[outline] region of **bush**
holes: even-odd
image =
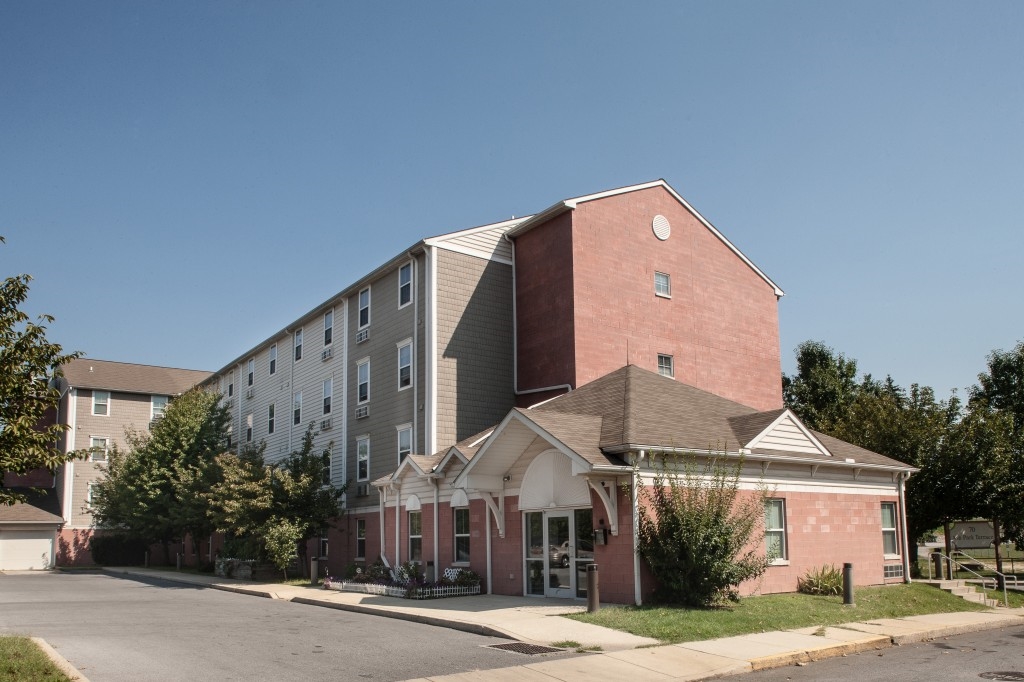
[[[843,577],[842,570],[833,565],[824,565],[820,568],[809,570],[804,576],[798,579],[798,591],[806,594],[832,596],[841,594],[843,589]]]
[[[754,494],[739,496],[740,460],[733,465],[709,452],[707,463],[700,467],[693,456],[664,455],[652,458],[655,475],[652,487],[642,486],[639,491],[642,509],[639,521],[639,552],[647,562],[658,582],[654,597],[657,601],[700,607],[720,605],[728,601],[738,601],[737,587],[744,582],[761,576],[771,563],[757,534],[763,529],[767,491],[761,486]]]
[[[89,547],[94,562],[99,565],[116,566],[138,566],[143,565],[149,545],[144,540],[119,533],[110,534],[104,533],[97,533],[90,538]]]

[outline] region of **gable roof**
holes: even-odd
[[[628,365],[568,393],[526,411],[531,419],[550,421],[546,413],[585,414],[600,417],[599,447],[606,457],[635,450],[687,450],[697,452],[750,450],[747,454],[805,459],[832,462],[854,459],[854,463],[905,469],[912,468],[895,460],[806,428],[790,410],[761,411],[633,365]],[[553,423],[550,429],[557,437],[564,431]]]
[[[9,491],[26,494],[26,501],[10,505],[0,505],[0,524],[63,524],[60,506],[55,490],[51,489],[36,490],[31,488],[11,487]]]
[[[563,200],[521,222],[506,233],[509,238],[514,238],[546,222],[552,218],[565,212],[574,210],[579,204],[628,193],[659,187],[664,189],[729,249],[771,287],[778,298],[785,295],[784,291],[775,283],[744,254],[663,179],[629,186]]]
[[[67,383],[74,388],[96,389],[130,393],[165,395],[179,395],[208,379],[212,373],[205,371],[171,368],[84,358],[80,358],[71,361],[62,368]]]

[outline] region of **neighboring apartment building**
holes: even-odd
[[[63,367],[62,394],[58,419],[69,426],[59,446],[62,451],[90,450],[86,459],[72,461],[60,469],[55,478],[55,487],[60,504],[63,526],[57,538],[56,563],[63,565],[91,563],[87,541],[94,529],[90,508],[91,486],[100,476],[109,451],[114,446],[124,447],[126,429],[146,432],[153,421],[162,417],[170,400],[208,379],[209,372],[81,358]]]
[[[446,566],[471,566],[486,576],[488,592],[544,595],[562,561],[529,554],[539,547],[578,552],[597,515],[613,530],[603,553],[625,585],[612,594],[620,601],[639,600],[647,589],[633,560],[632,507],[620,488],[650,480],[630,478],[631,459],[648,448],[695,447],[696,434],[665,430],[650,435],[669,439],[627,443],[613,426],[634,413],[614,412],[602,391],[600,411],[571,394],[611,382],[621,367],[658,374],[715,399],[710,402],[666,389],[652,390],[645,374],[646,396],[678,396],[680,401],[658,409],[713,411],[705,420],[734,455],[742,448],[760,456],[765,472],[773,462],[799,462],[784,485],[819,494],[775,509],[777,520],[816,504],[863,506],[867,495],[879,498],[881,514],[902,509],[899,493],[910,468],[870,453],[837,460],[848,444],[826,446],[782,407],[777,302],[782,290],[662,180],[561,201],[538,214],[421,240],[224,366],[208,384],[219,388],[232,411],[232,447],[267,442],[266,459],[275,461],[296,447],[309,424],[319,431],[314,447],[332,451],[329,480],[349,484],[345,516],[319,543],[333,574],[353,562],[418,560],[437,574]],[[868,534],[851,536],[874,567],[900,558],[882,548],[878,514],[866,510],[856,521]],[[571,415],[545,430],[540,413],[516,408],[550,400]],[[820,564],[829,543],[792,538],[793,546],[811,548],[793,566]],[[792,569],[775,571],[771,591],[796,589]],[[566,577],[552,595],[579,594],[579,583]],[[889,483],[863,473],[865,456]],[[542,454],[544,463],[526,483],[531,462]],[[760,425],[761,431],[730,426],[735,419]],[[566,428],[566,439],[583,438],[578,450],[558,438]],[[657,423],[650,404],[635,410]],[[581,567],[587,557],[573,554],[567,563]],[[881,583],[882,570],[862,580]],[[540,493],[560,480],[563,490]],[[899,564],[885,575],[903,575]]]

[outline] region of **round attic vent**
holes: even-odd
[[[655,236],[660,240],[664,241],[668,239],[671,233],[671,227],[667,218],[660,214],[653,217],[652,226]]]

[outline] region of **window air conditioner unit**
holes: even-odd
[[[320,430],[323,431],[330,430],[332,427],[332,422],[330,418],[326,418],[328,419],[323,419],[320,423]]]
[[[365,405],[363,406],[355,407],[355,418],[360,419],[365,418],[369,416],[369,407]]]
[[[323,349],[321,357],[322,361],[326,361],[332,357],[333,348],[331,347]]]
[[[367,341],[369,338],[369,328],[365,328],[358,331],[356,337],[356,343],[358,344]]]
[[[247,389],[246,394],[246,398],[251,400],[254,396],[254,388],[249,388]]]

